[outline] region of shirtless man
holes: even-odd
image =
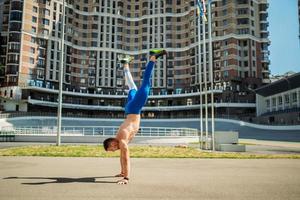
[[[115,176],[118,177],[124,177],[116,183],[121,184],[129,184],[130,164],[130,158],[128,144],[133,138],[138,131],[140,126],[140,117],[141,110],[147,101],[147,100],[151,85],[150,80],[154,65],[155,65],[156,59],[166,54],[166,50],[150,50],[150,60],[147,65],[145,70],[143,79],[141,87],[137,91],[137,88],[132,78],[129,68],[129,64],[133,57],[126,56],[120,59],[120,61],[123,65],[124,68],[125,80],[129,88],[128,100],[125,109],[126,118],[120,126],[115,138],[110,138],[106,139],[103,143],[104,149],[107,151],[115,151],[120,149],[120,155],[121,173]]]

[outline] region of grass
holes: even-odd
[[[223,158],[246,159],[300,159],[300,154],[260,154],[238,153],[217,152],[213,152],[203,151],[191,147],[185,148],[167,147],[147,146],[130,146],[130,154],[132,158]],[[0,149],[0,156],[36,156],[59,157],[119,157],[119,151],[115,152],[104,152],[103,146],[87,145],[64,145],[60,146],[48,145],[39,146],[35,146],[19,147],[3,149]]]

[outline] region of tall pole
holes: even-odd
[[[211,91],[211,123],[212,141],[212,148],[214,152],[215,150],[215,142],[214,137],[215,139],[215,129],[214,112],[214,87],[213,64],[212,59],[213,55],[212,46],[212,30],[211,25],[212,21],[211,16],[211,3],[209,0],[208,5],[208,27],[209,45],[209,65],[210,73]]]
[[[61,40],[60,51],[61,49],[60,56],[60,70],[59,75],[60,73],[59,80],[59,88],[58,105],[58,110],[57,135],[56,145],[59,146],[60,146],[61,142],[61,124],[62,106],[62,91],[63,87],[64,63],[64,35],[65,17],[65,0],[63,0],[62,9],[62,20],[61,24],[62,28],[61,36]]]
[[[208,149],[208,103],[207,86],[207,71],[206,54],[206,25],[204,21],[203,21],[202,25],[203,33],[203,51],[204,53],[203,58],[204,76],[204,84],[205,102],[205,121],[206,143],[206,149]]]
[[[203,119],[202,102],[202,75],[201,58],[201,42],[200,44],[201,38],[201,34],[200,36],[201,30],[201,17],[202,16],[198,15],[198,65],[199,81],[200,99],[200,142],[200,148],[203,149]]]

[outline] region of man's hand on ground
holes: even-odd
[[[128,184],[130,182],[126,179],[122,179],[118,181],[117,184],[121,184],[119,185],[124,184]]]

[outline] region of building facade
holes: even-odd
[[[300,73],[296,73],[289,76],[283,77],[279,80],[267,85],[261,87],[256,90],[256,94],[257,114],[259,122],[263,123],[276,124],[300,124]]]
[[[168,52],[168,56],[158,61],[153,73],[151,95],[145,109],[145,115],[154,117],[199,116],[200,98],[199,88],[200,84],[199,67],[199,61],[203,70],[204,62],[208,63],[208,40],[203,41],[203,34],[198,42],[198,28],[195,0],[156,0],[152,1],[140,0],[128,0],[124,1],[116,0],[65,0],[65,32],[62,34],[62,23],[63,9],[62,0],[1,0],[1,53],[0,58],[1,68],[0,73],[1,93],[3,110],[10,111],[42,111],[53,112],[57,106],[58,82],[61,58],[61,51],[60,40],[63,35],[65,40],[64,53],[64,94],[63,99],[65,112],[86,112],[104,115],[110,111],[110,115],[121,116],[126,99],[125,86],[122,71],[118,66],[117,58],[118,54],[129,54],[135,57],[130,69],[138,87],[140,85],[145,63],[144,59],[148,57],[149,48],[165,48]],[[238,115],[255,113],[255,100],[254,89],[269,81],[269,49],[267,11],[268,5],[267,0],[214,0],[212,4],[212,27],[214,82],[213,91],[210,78],[207,89],[215,94],[216,112],[220,115]],[[198,59],[198,45],[201,45],[201,60]],[[209,33],[205,30],[207,39]],[[207,48],[203,48],[204,41]]]

